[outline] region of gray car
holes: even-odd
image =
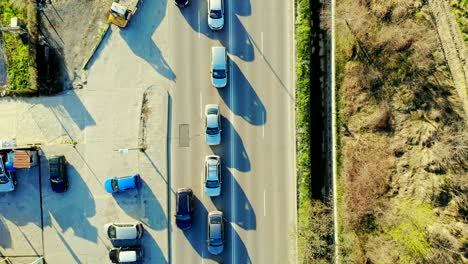
[[[214,255],[218,255],[222,253],[224,248],[224,227],[223,212],[219,211],[213,211],[208,213],[208,241],[207,239],[208,247],[208,251]]]
[[[221,132],[220,113],[219,106],[215,104],[210,104],[205,106],[205,116],[206,138],[206,143],[209,145],[219,145],[221,141]]]
[[[205,191],[206,195],[212,197],[221,195],[221,160],[219,156],[215,155],[210,155],[205,157]]]
[[[107,236],[111,241],[126,240],[134,240],[139,239],[142,237],[143,233],[143,226],[141,223],[137,222],[135,223],[109,223],[104,226],[104,230]]]

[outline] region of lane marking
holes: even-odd
[[[266,119],[265,114],[265,112],[263,112],[262,117],[262,124],[263,122],[262,129],[262,137],[265,138],[265,117]]]
[[[235,144],[234,144],[233,140],[230,140],[231,156],[231,167],[232,169],[231,174],[233,178],[231,180],[231,199],[232,205],[231,210],[232,220],[231,227],[232,225],[231,234],[231,242],[232,248],[231,263],[235,264],[236,250],[234,223],[236,218],[236,202],[234,190],[234,170],[235,166],[234,151]],[[229,78],[230,76],[229,84],[229,93],[231,109],[230,117],[231,121],[230,136],[232,137],[234,134],[234,96],[233,89],[234,85],[233,80],[234,80],[232,72],[232,61],[233,60],[229,59]],[[229,32],[228,36],[229,38],[228,45],[229,43],[228,51],[234,48],[232,43],[233,39],[232,22],[234,14],[232,12],[232,8],[231,4],[235,1],[230,1],[228,5],[229,11],[229,27],[228,25]]]
[[[200,101],[200,117],[203,118],[203,112],[202,97],[202,93],[200,90],[200,99],[199,97]]]
[[[264,35],[262,30],[261,35],[261,51],[262,57],[264,60]]]
[[[265,189],[263,193],[264,207],[264,216],[266,216],[266,191]]]
[[[200,18],[200,14],[198,11],[197,15],[198,27],[198,36],[199,40],[201,37],[201,32],[200,34],[201,30],[200,29],[201,25]]]

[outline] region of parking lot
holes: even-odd
[[[103,230],[104,224],[111,222],[143,222],[145,230],[141,243],[144,250],[144,263],[168,263],[168,229],[170,218],[167,207],[168,187],[166,156],[168,103],[167,86],[165,82],[157,79],[153,73],[154,69],[143,60],[137,60],[131,65],[121,63],[124,59],[134,58],[133,52],[128,49],[120,50],[120,57],[113,56],[112,47],[103,45],[88,77],[87,89],[66,91],[55,97],[23,98],[0,98],[0,118],[3,122],[0,139],[16,139],[17,144],[40,143],[43,154],[39,166],[18,170],[18,184],[15,191],[0,194],[0,252],[6,263],[31,263],[43,255],[47,263],[111,263],[107,253],[112,246]],[[48,158],[53,155],[64,155],[68,162],[67,167],[70,183],[68,191],[61,193],[52,192],[49,181]],[[108,177],[129,175],[138,172],[144,181],[141,189],[113,195],[106,192],[103,183]],[[127,47],[121,36],[115,33],[109,35],[105,43]],[[138,150],[143,141],[146,151]],[[143,94],[147,94],[143,108]],[[119,68],[108,66],[121,64]],[[128,78],[138,74],[139,78]],[[142,122],[142,108],[144,118]]]

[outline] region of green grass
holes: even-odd
[[[3,33],[3,37],[4,41],[3,45],[5,54],[7,58],[8,74],[7,76],[8,80],[9,90],[13,91],[30,89],[30,66],[32,63],[29,53],[29,47],[28,42],[24,43],[17,34]],[[3,26],[9,26],[11,17],[17,17],[26,22],[26,7],[13,7],[8,0],[0,0],[1,20]]]

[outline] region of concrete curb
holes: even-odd
[[[106,25],[103,29],[103,33],[101,33],[95,45],[87,57],[87,58],[85,61],[85,62],[82,67],[83,70],[87,70],[90,62],[94,56],[95,53],[101,45],[102,41],[107,34],[111,25],[110,23],[106,23]]]

